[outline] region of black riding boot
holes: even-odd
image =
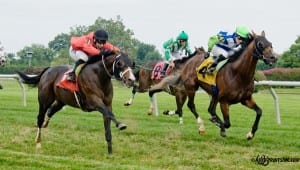
[[[86,62],[80,59],[79,60],[75,62],[75,65],[73,69],[69,74],[68,78],[66,79],[69,81],[76,82],[75,79],[76,77],[75,72],[77,67],[81,64],[85,63]]]
[[[169,65],[170,64],[164,64],[164,66],[161,72],[161,76],[165,76],[166,74],[167,69]]]
[[[213,73],[214,69],[215,70],[218,63],[223,60],[226,59],[223,55],[218,55],[220,56],[217,56],[212,64],[208,69],[208,71],[207,69],[208,73]]]

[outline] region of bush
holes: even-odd
[[[264,70],[262,71],[265,76],[267,80],[282,81],[300,81],[300,68],[272,68],[274,69]]]

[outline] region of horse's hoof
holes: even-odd
[[[169,110],[167,110],[162,113],[165,115],[169,115]]]
[[[122,123],[119,123],[117,127],[119,130],[123,130],[127,128],[127,125]]]
[[[251,133],[253,132],[250,132],[246,135],[247,139],[248,140],[250,140],[255,136]]]
[[[36,149],[40,149],[41,147],[41,143],[39,142],[40,143],[36,143]]]
[[[151,112],[146,113],[149,115],[150,115],[154,114]]]
[[[205,130],[199,130],[199,135],[203,136],[204,134],[205,136]]]
[[[226,137],[226,132],[224,131],[220,131],[220,135],[223,137]]]
[[[130,106],[130,104],[128,103],[124,103],[124,106]]]

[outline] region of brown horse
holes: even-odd
[[[138,86],[136,83],[133,87],[132,91],[132,95],[130,99],[123,104],[126,106],[128,106],[132,104],[134,97],[137,92],[141,93],[148,92],[151,86],[152,86],[158,83],[163,79],[170,79],[168,77],[172,77],[175,72],[180,72],[180,71],[183,67],[185,63],[196,55],[196,52],[180,60],[176,60],[174,61],[175,67],[170,71],[170,75],[166,77],[162,77],[161,79],[154,79],[151,77],[154,69],[157,63],[162,62],[160,61],[154,61],[148,62],[144,64],[135,72],[136,82],[138,82]],[[187,98],[187,96],[184,91],[185,90],[178,89],[174,87],[170,87],[163,90],[164,91],[176,97],[177,109],[176,111],[172,111],[168,110],[163,111],[163,114],[167,115],[178,114],[180,123],[183,123],[182,116],[182,107]],[[153,98],[151,95],[150,99],[150,103],[148,111],[148,115],[152,115],[154,111]]]
[[[122,130],[126,128],[126,125],[116,120],[115,116],[112,112],[112,108],[113,88],[111,79],[113,75],[119,80],[122,80],[128,86],[132,86],[135,80],[132,70],[133,63],[127,55],[123,53],[118,54],[111,54],[100,61],[95,62],[90,64],[84,68],[82,70],[78,77],[78,83],[79,91],[74,93],[57,86],[57,83],[60,82],[64,75],[64,73],[71,68],[67,66],[59,66],[46,69],[38,75],[33,77],[28,76],[22,72],[18,72],[18,74],[25,84],[29,84],[38,85],[38,92],[39,110],[37,120],[37,127],[36,146],[41,148],[41,128],[47,126],[51,117],[65,105],[69,105],[73,107],[82,109],[84,111],[98,111],[103,114],[103,118],[105,130],[105,136],[108,146],[108,153],[112,153],[112,138],[110,126],[111,120],[115,123],[116,127]]]
[[[227,64],[217,73],[216,80],[216,87],[198,80],[196,71],[195,70],[205,59],[205,53],[199,53],[199,57],[195,57],[186,64],[181,73],[177,78],[184,84],[184,87],[188,96],[188,106],[191,111],[196,111],[194,101],[195,93],[199,87],[205,90],[211,97],[210,104],[208,110],[212,117],[209,119],[219,127],[221,136],[226,137],[225,128],[230,128],[229,107],[232,104],[240,103],[253,110],[256,112],[256,117],[251,131],[247,135],[247,139],[252,139],[257,129],[262,112],[261,108],[256,104],[252,96],[254,89],[254,76],[256,65],[259,60],[263,60],[265,64],[271,65],[273,63],[277,60],[273,53],[272,44],[266,39],[264,30],[260,36],[253,33],[252,39],[247,46],[236,59]],[[224,120],[224,124],[216,114],[216,107],[219,102]],[[150,89],[149,95],[153,95],[153,92],[162,87],[157,86]]]

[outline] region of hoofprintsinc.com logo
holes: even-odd
[[[254,162],[256,162],[256,163],[261,165],[266,166],[271,162],[300,162],[300,158],[283,157],[272,158],[265,155],[257,155],[256,158],[254,158],[250,159]]]

